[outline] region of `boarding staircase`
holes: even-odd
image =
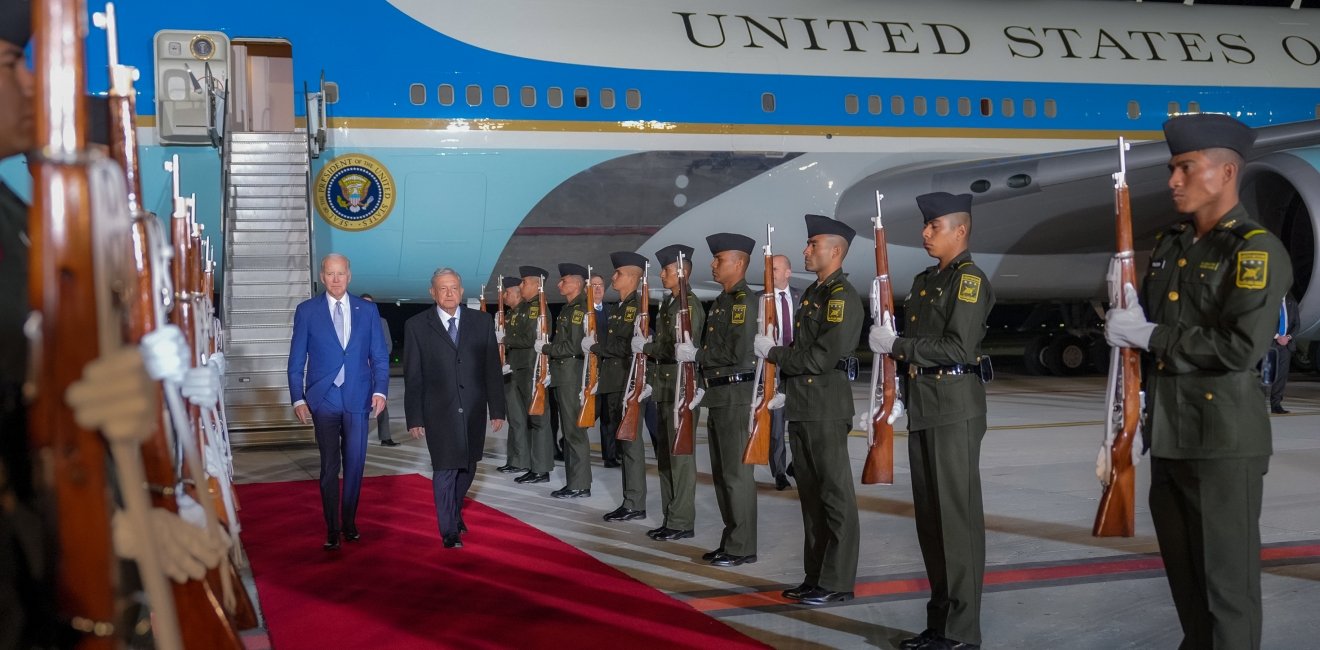
[[[300,424],[293,415],[287,383],[287,363],[295,307],[310,296],[313,289],[309,178],[310,164],[309,141],[306,133],[229,132],[224,147],[225,235],[222,316],[226,329],[226,357],[225,394],[227,419],[233,445],[279,444],[312,440],[311,428]]]

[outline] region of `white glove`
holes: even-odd
[[[887,419],[887,423],[892,426],[905,412],[905,406],[902,400],[898,399],[895,399],[892,410]]]
[[[639,396],[639,400],[644,400],[648,398],[652,395],[653,391],[653,387],[649,384],[645,384]]]
[[[502,375],[511,375],[513,372],[513,370],[509,364],[504,364],[502,368]]]
[[[590,354],[592,346],[595,346],[596,340],[594,336],[587,334],[581,341],[581,349],[584,354]]]
[[[786,395],[782,392],[778,392],[769,402],[766,407],[770,410],[777,410],[783,407],[786,402]]]
[[[150,531],[137,530],[123,511],[116,511],[112,519],[112,538],[116,554],[125,559],[138,560],[143,553],[154,552],[162,569],[170,578],[179,583],[203,578],[208,568],[218,566],[221,559],[228,549],[229,541],[225,536],[211,536],[203,529],[186,522],[177,515],[161,508],[153,508],[150,512]]]
[[[631,340],[631,349],[634,354],[640,354],[644,352],[644,345],[648,342],[647,338],[640,335],[635,335]]]
[[[1125,308],[1111,308],[1106,314],[1105,339],[1113,347],[1148,349],[1150,340],[1156,325],[1147,321],[1145,314],[1139,303],[1136,289],[1131,284],[1124,286],[1125,300],[1129,306]]]
[[[220,393],[220,376],[217,368],[208,365],[203,367],[191,368],[186,371],[180,390],[183,396],[196,406],[211,407],[217,404]]]
[[[147,372],[153,379],[182,382],[187,369],[191,366],[189,359],[190,353],[188,345],[181,330],[176,326],[171,324],[159,328],[143,336],[139,346]]]
[[[82,378],[71,385],[64,395],[79,425],[91,430],[99,430],[110,440],[131,440],[140,442],[150,438],[154,430],[153,418],[158,417],[157,391],[153,382],[144,369],[142,356],[136,347],[125,346],[103,355],[85,366]]]
[[[892,315],[886,314],[879,323],[873,324],[868,337],[869,346],[872,352],[879,354],[891,354],[897,335],[892,322]]]
[[[215,367],[221,378],[225,374],[226,366],[226,360],[222,352],[217,352],[209,356],[206,365]]]
[[[533,348],[536,354],[542,354],[544,348],[548,343],[548,341],[541,339],[534,341]]]
[[[504,342],[505,334],[504,329],[498,326],[495,330],[495,335],[497,340],[497,344],[501,344]]]
[[[696,361],[697,352],[696,348],[691,344],[690,336],[685,335],[683,341],[677,344],[675,354],[677,361],[683,363]]]
[[[768,357],[768,353],[776,344],[773,338],[763,334],[758,334],[754,340],[754,352],[756,357],[764,359]]]

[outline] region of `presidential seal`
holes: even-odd
[[[348,154],[329,161],[319,173],[315,187],[315,195],[317,210],[325,221],[337,228],[349,231],[361,231],[369,229],[384,221],[392,209],[395,199],[395,188],[393,179],[386,168],[374,158],[361,154]]]

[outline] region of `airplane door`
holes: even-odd
[[[269,39],[237,38],[232,41],[233,114],[235,131],[291,132],[295,130],[294,111],[295,94],[293,76],[292,45],[285,39]]]

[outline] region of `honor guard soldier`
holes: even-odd
[[[742,462],[755,383],[753,342],[756,334],[757,298],[746,284],[745,275],[756,241],[742,234],[720,233],[706,237],[712,256],[713,279],[725,289],[715,300],[707,316],[705,337],[699,350],[692,342],[680,342],[675,355],[679,362],[696,361],[700,366],[705,395],[702,404],[709,409],[707,421],[713,483],[724,526],[719,547],[701,556],[715,566],[736,566],[757,561],[757,509],[753,466]]]
[[[534,266],[521,266],[519,270],[521,280],[518,286],[520,301],[506,316],[505,333],[506,361],[513,371],[511,382],[515,392],[509,401],[509,421],[512,428],[522,417],[525,430],[528,471],[514,479],[519,483],[543,483],[549,481],[549,473],[554,468],[553,451],[553,435],[546,423],[546,415],[529,415],[533,377],[537,353],[534,348],[537,337],[537,321],[540,316],[539,296],[543,280],[548,274],[545,270]]]
[[[1111,345],[1146,349],[1146,440],[1152,454],[1150,508],[1167,576],[1184,635],[1180,648],[1260,648],[1262,627],[1259,524],[1263,480],[1272,450],[1270,423],[1256,367],[1268,349],[1277,326],[1281,301],[1293,279],[1291,264],[1281,241],[1253,220],[1238,200],[1238,186],[1245,156],[1249,154],[1255,137],[1250,128],[1230,117],[1211,113],[1175,117],[1163,125],[1171,156],[1169,185],[1177,211],[1193,217],[1158,237],[1138,304],[1134,288],[1126,287],[1129,309],[1112,309],[1106,317],[1106,338]]]
[[[791,346],[777,346],[772,338],[763,334],[756,336],[755,354],[777,364],[786,385],[786,413],[803,518],[805,579],[801,586],[784,591],[784,597],[811,605],[850,600],[853,596],[860,537],[857,508],[847,441],[854,411],[846,361],[858,345],[862,329],[864,305],[841,269],[856,231],[844,223],[821,215],[805,215],[808,240],[803,254],[805,269],[816,273],[818,279],[804,292],[795,317],[796,337]]]
[[[925,222],[922,233],[926,251],[939,262],[917,276],[904,306],[906,333],[898,338],[892,322],[873,324],[868,343],[875,353],[889,353],[908,366],[905,401],[909,418],[909,456],[917,533],[932,593],[927,606],[927,629],[918,636],[902,641],[902,649],[978,648],[981,641],[980,606],[985,561],[983,508],[979,470],[980,447],[986,428],[986,397],[980,370],[980,347],[986,332],[986,320],[995,298],[985,273],[973,263],[968,247],[971,229],[971,195],[936,192],[915,198]]]
[[[634,252],[624,251],[611,253],[610,258],[615,269],[612,279],[612,288],[618,292],[621,301],[609,315],[603,338],[598,342],[588,337],[583,339],[583,351],[599,355],[599,399],[602,429],[608,421],[615,432],[622,418],[623,399],[628,382],[629,362],[632,356],[631,341],[642,304],[637,291],[646,265],[646,258]],[[622,461],[624,501],[618,508],[603,516],[605,521],[627,521],[646,518],[646,469],[644,441],[639,435],[630,441],[617,439],[616,446]]]
[[[672,453],[677,427],[674,410],[678,364],[676,356],[679,309],[678,292],[682,290],[679,272],[679,253],[683,255],[683,276],[691,277],[693,248],[675,243],[656,252],[662,286],[671,292],[661,301],[653,338],[650,342],[639,336],[632,338],[632,350],[645,353],[654,361],[648,365],[648,377],[658,409],[660,438],[655,448],[660,485],[663,522],[661,527],[648,531],[647,535],[654,540],[670,541],[694,537],[696,472],[694,454],[677,455]],[[694,349],[701,347],[705,321],[705,311],[697,297],[689,291],[687,299]]]
[[[565,440],[565,458],[566,486],[551,493],[556,498],[590,497],[591,480],[589,440],[585,429],[576,426],[582,404],[577,387],[581,379],[584,357],[581,344],[585,334],[585,319],[589,314],[588,298],[585,292],[587,269],[577,264],[561,263],[558,268],[561,275],[558,285],[559,291],[568,300],[556,319],[552,341],[543,349],[550,359],[551,388],[555,388],[561,427]],[[543,348],[539,342],[533,346],[539,354]]]
[[[517,314],[524,313],[521,292],[522,278],[502,277],[500,285],[501,289],[498,298],[505,308],[503,326],[497,325],[497,336],[505,351],[504,384],[506,397],[508,430],[506,464],[496,469],[502,473],[527,472],[530,465],[530,441],[528,423],[527,400],[523,393],[529,393],[529,386],[520,389],[515,368],[515,357],[519,355],[509,344],[509,331],[515,327]],[[530,374],[531,345],[529,341],[526,346],[518,349],[523,357],[519,362],[526,361],[527,370]]]

